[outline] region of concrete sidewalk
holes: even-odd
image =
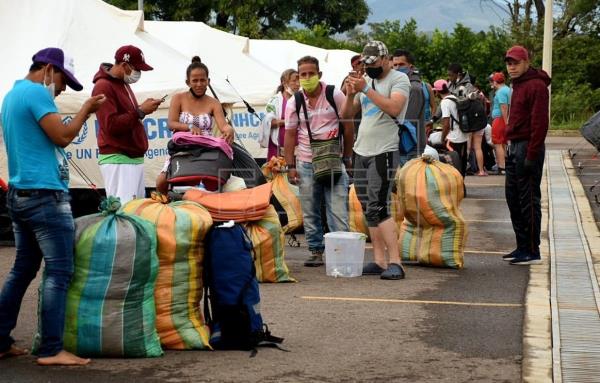
[[[545,261],[543,265],[532,266],[526,302],[526,315],[524,327],[524,354],[523,381],[538,382],[546,381],[563,382],[597,382],[600,375],[600,292],[597,279],[600,274],[600,234],[590,207],[590,203],[571,161],[566,152],[551,150],[547,152],[546,167],[545,220],[547,229],[543,249]]]

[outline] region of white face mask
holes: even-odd
[[[46,73],[44,73],[44,80],[43,84],[46,89],[53,100],[56,97],[55,92],[55,84],[53,80],[54,72],[53,66],[52,69],[52,73],[50,76],[50,83],[48,84],[46,84]]]
[[[140,79],[141,75],[141,71],[140,71],[133,69],[131,73],[129,75],[125,74],[124,76],[124,80],[127,84],[131,84],[135,83]]]
[[[294,92],[291,87],[287,86],[285,89],[286,92],[290,95],[294,95]]]

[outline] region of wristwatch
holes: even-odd
[[[192,131],[192,130],[194,126],[191,122],[189,125],[188,123],[188,130],[191,131]]]
[[[145,113],[139,108],[137,108],[137,113],[140,120],[143,120],[146,115],[146,113]]]
[[[343,157],[342,160],[344,162],[352,161],[352,157]]]

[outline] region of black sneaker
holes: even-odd
[[[518,248],[514,250],[511,253],[503,255],[502,258],[503,261],[511,261],[516,258],[520,256],[522,253],[522,251]]]
[[[390,263],[387,269],[382,273],[381,274],[380,278],[386,280],[395,280],[404,279],[405,277],[405,273],[403,268],[400,264]]]
[[[310,257],[304,262],[304,266],[307,267],[317,267],[322,266],[324,265],[323,258],[323,253],[319,251],[314,251]]]
[[[510,262],[511,265],[530,265],[541,264],[542,262],[540,254],[523,253],[511,261]]]
[[[377,264],[373,262],[370,262],[364,266],[362,271],[362,275],[380,275],[386,270]]]

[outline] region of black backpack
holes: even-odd
[[[458,117],[458,121],[451,115],[452,120],[457,123],[461,131],[465,133],[469,133],[479,131],[487,126],[487,117],[485,107],[482,101],[478,98],[473,99],[469,98],[458,98],[454,97],[448,97],[448,99],[455,103],[457,107]]]
[[[256,354],[256,347],[278,347],[283,339],[272,335],[263,320],[260,311],[260,297],[259,290],[252,253],[252,244],[247,234],[242,226],[237,223],[230,227],[226,227],[214,225],[207,235],[207,243],[204,261],[204,275],[205,283],[204,294],[204,313],[211,331],[210,345],[215,349],[222,350],[252,350],[251,358]]]

